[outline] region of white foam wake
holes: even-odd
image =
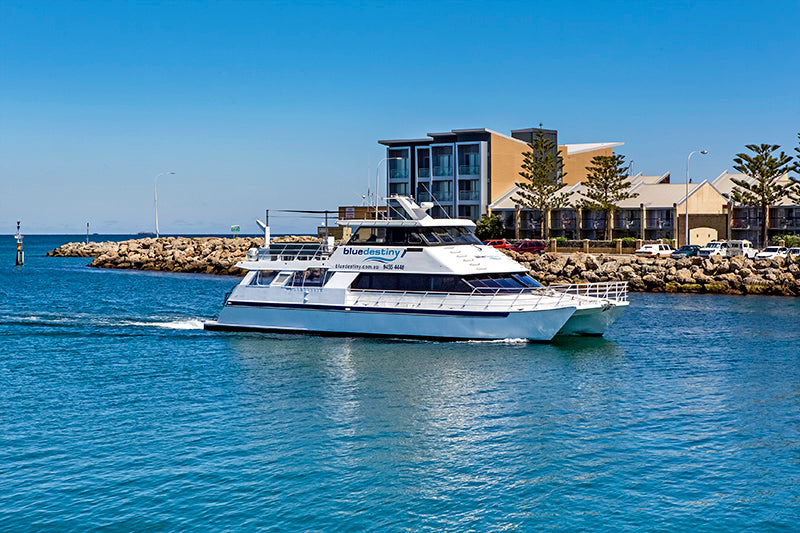
[[[131,322],[127,324],[129,325],[147,327],[156,327],[165,329],[186,330],[198,330],[203,329],[203,321],[195,318],[190,318],[188,319],[179,319],[168,321],[146,322]]]

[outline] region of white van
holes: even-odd
[[[728,242],[727,257],[732,257],[742,255],[748,258],[754,258],[758,252],[758,250],[752,246],[751,242],[747,240],[733,240]]]
[[[723,257],[727,257],[728,247],[728,243],[724,241],[713,241],[700,248],[698,252],[698,257],[707,257],[714,256],[718,255]]]

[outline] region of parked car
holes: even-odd
[[[732,257],[742,255],[748,258],[754,258],[758,252],[758,250],[752,246],[751,242],[747,240],[733,240],[728,242],[727,257]]]
[[[526,240],[511,246],[511,250],[516,251],[522,253],[542,253],[545,251],[546,247],[544,243],[540,241],[532,240]]]
[[[698,254],[699,257],[709,257],[718,255],[723,257],[727,257],[728,247],[728,243],[724,241],[713,241],[708,243],[704,246],[699,249]]]
[[[511,248],[511,243],[504,239],[491,239],[493,240],[488,240],[484,242],[485,245],[490,246],[497,248]]]
[[[686,257],[690,257],[697,256],[699,251],[700,247],[699,245],[684,245],[677,249],[669,256],[674,259],[680,259]]]
[[[789,248],[787,253],[789,256],[793,256],[796,257],[800,256],[800,247],[792,247],[794,248]]]
[[[788,249],[785,247],[773,246],[769,246],[754,256],[758,260],[764,259],[781,258],[786,258],[788,254]]]
[[[649,257],[669,257],[674,251],[669,245],[665,244],[647,244],[633,252],[637,255]]]

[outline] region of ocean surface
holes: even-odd
[[[90,269],[87,259],[44,258],[45,252],[80,236],[26,236],[26,265],[15,268],[13,238],[0,239],[0,530],[5,531],[615,531],[796,531],[800,522],[800,298],[632,294],[630,307],[605,338],[568,338],[548,345],[517,342],[434,342],[203,332],[202,321],[214,318],[236,278]]]

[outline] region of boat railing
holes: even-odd
[[[534,309],[541,306],[558,307],[565,305],[572,298],[569,294],[537,289],[523,289],[519,291],[509,291],[505,289],[498,289],[490,291],[476,289],[469,293],[459,293],[449,292],[351,289],[348,304],[355,307],[389,307],[411,309],[428,309],[507,312],[516,309]]]
[[[627,291],[628,285],[628,281],[614,281],[610,282],[605,282],[574,284],[550,284],[546,289],[571,295],[596,299],[600,299],[615,302],[624,302],[628,300]]]
[[[495,311],[505,312],[516,309],[535,309],[541,306],[556,307],[566,306],[572,303],[579,305],[591,300],[600,300],[610,303],[627,302],[627,282],[603,282],[580,284],[553,284],[547,287],[531,289],[522,289],[517,291],[500,288],[494,290],[476,289],[468,293],[419,291],[351,289],[348,304],[355,307],[380,307],[440,309],[444,310]]]
[[[323,260],[329,258],[336,246],[330,246],[327,242],[319,243],[271,243],[269,247],[261,247],[248,250],[247,257],[247,261],[284,261],[307,260]]]

